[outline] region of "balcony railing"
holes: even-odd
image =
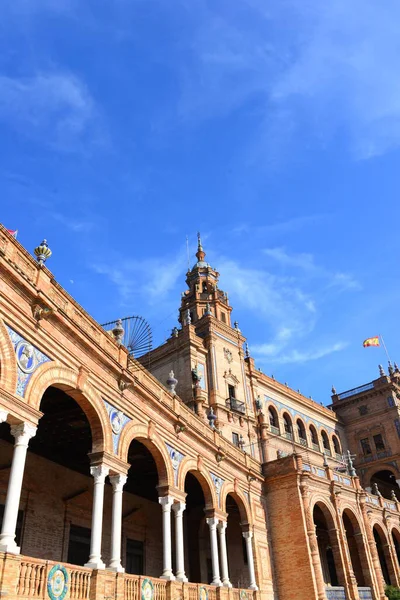
[[[97,572],[97,576],[92,579],[92,570],[87,568],[69,564],[21,556],[16,559],[20,561],[19,569],[15,570],[15,557],[10,558],[5,554],[0,553],[0,564],[3,580],[9,582],[10,590],[16,590],[10,595],[17,600],[34,599],[43,600],[47,595],[46,591],[53,586],[57,587],[58,597],[63,597],[63,588],[68,591],[68,600],[86,600],[107,597],[95,590],[107,589],[109,598],[116,598],[118,582],[123,577],[123,600],[141,600],[148,592],[152,590],[152,600],[172,600],[177,597],[194,600],[205,597],[209,600],[217,600],[217,588],[213,586],[188,582],[172,583],[158,578],[120,573],[117,578],[116,574],[105,570]],[[226,600],[255,600],[256,596],[252,590],[236,588],[226,588]],[[98,577],[104,577],[104,585],[99,586]],[[11,581],[10,577],[17,578]],[[61,577],[58,575],[61,569]],[[55,571],[59,572],[54,576]]]
[[[307,439],[300,437],[299,438],[299,442],[302,446],[306,447],[308,446]]]
[[[328,448],[324,447],[324,451],[327,456],[331,457],[332,455],[331,450]]]
[[[336,586],[330,586],[325,588],[325,592],[326,594],[327,600],[347,600],[346,592],[345,591],[344,587]]]
[[[270,428],[271,432],[275,434],[276,435],[280,435],[280,432],[279,427],[278,427],[271,425],[270,424]]]
[[[230,409],[238,413],[245,414],[246,410],[245,407],[245,403],[240,401],[233,397],[229,397],[226,401],[227,405],[231,408]]]
[[[293,434],[291,432],[285,431],[283,435],[285,438],[289,440],[293,440]]]
[[[317,444],[313,442],[312,443],[311,445],[313,449],[314,450],[318,452],[320,451],[320,449],[319,444]]]

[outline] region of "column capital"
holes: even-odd
[[[7,420],[8,416],[8,412],[6,410],[2,409],[0,409],[0,423],[8,421]]]
[[[186,508],[186,503],[184,502],[179,501],[173,503],[171,508],[176,514],[178,516],[182,514]]]
[[[242,536],[246,539],[252,539],[253,535],[253,532],[251,531],[244,531],[243,533],[242,531]]]
[[[22,422],[14,425],[11,428],[11,433],[15,439],[15,446],[20,446],[18,445],[27,446],[31,438],[35,436],[37,430],[37,426],[35,426],[30,423],[26,422]]]
[[[114,474],[109,477],[110,482],[113,488],[114,493],[115,492],[122,492],[123,488],[126,483],[127,479],[127,475],[125,474]]]
[[[174,499],[170,496],[166,495],[168,496],[163,496],[158,498],[159,503],[162,507],[162,510],[166,512],[170,512],[171,508],[172,504],[173,506]]]
[[[209,525],[210,529],[216,529],[217,526],[219,522],[219,519],[215,517],[209,517],[211,518],[206,518],[206,523]]]
[[[103,465],[92,465],[90,468],[90,473],[93,477],[95,481],[95,485],[97,483],[104,483],[105,479],[109,473],[109,469],[107,466]]]
[[[225,533],[227,526],[227,521],[222,521],[222,520],[217,524],[217,528],[221,533]]]

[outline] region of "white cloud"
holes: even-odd
[[[349,343],[340,341],[335,343],[330,346],[326,346],[317,349],[303,350],[300,351],[295,349],[291,350],[292,351],[277,354],[275,348],[271,348],[270,344],[259,345],[252,346],[252,352],[259,360],[266,359],[275,364],[284,364],[303,363],[323,358],[331,354],[345,349]]]
[[[16,78],[0,75],[0,119],[24,135],[41,141],[61,150],[75,150],[84,143],[100,141],[96,127],[97,114],[95,104],[85,85],[75,76],[65,73],[44,73],[26,78]]]

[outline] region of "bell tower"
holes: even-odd
[[[205,316],[211,315],[223,323],[229,326],[231,325],[231,319],[230,315],[233,308],[229,306],[228,296],[226,293],[218,289],[218,285],[219,273],[214,269],[205,260],[206,254],[203,249],[200,234],[198,232],[198,247],[196,255],[197,261],[191,270],[187,271],[186,283],[188,288],[182,295],[179,318],[179,322],[183,325],[190,324],[195,325]]]

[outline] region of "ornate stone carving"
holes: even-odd
[[[6,326],[11,340],[14,346],[15,350],[17,365],[17,387],[16,391],[18,395],[24,397],[27,386],[32,375],[40,365],[51,360],[48,356],[43,353],[20,335],[8,326]]]

